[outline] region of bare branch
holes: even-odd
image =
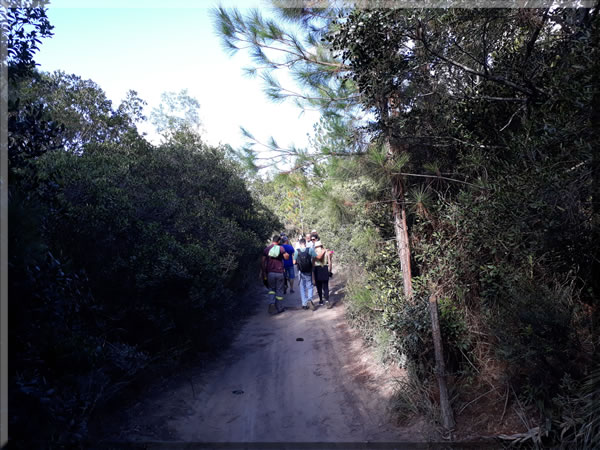
[[[527,44],[526,48],[525,61],[528,60],[532,52],[538,37],[546,22],[547,22],[549,10],[550,9],[546,8],[542,17],[542,19],[538,24],[531,37]]]
[[[489,188],[460,180],[455,179],[447,177],[436,175],[415,174],[409,173],[398,172],[394,172],[395,175],[418,177],[428,178],[441,179],[445,180],[459,183],[471,186],[483,190],[489,190]]]
[[[519,111],[523,109],[524,107],[524,105],[522,105],[512,114],[507,124],[498,131],[502,131],[508,127],[511,123],[513,119]]]
[[[420,40],[427,51],[434,56],[445,62],[461,69],[468,73],[482,77],[489,80],[512,88],[529,96],[533,96],[534,92],[528,89],[502,77],[492,75],[488,73],[479,71],[472,68],[452,59],[445,56],[433,50],[428,44],[424,36],[420,38]],[[544,93],[541,89],[533,86],[534,89],[539,92]]]
[[[462,97],[459,96],[449,95],[450,98],[466,100],[481,100],[494,101],[517,102],[526,102],[528,98],[518,97],[504,97],[484,96],[470,97],[466,96]]]
[[[325,101],[326,100],[331,102],[334,101],[348,101],[360,98],[360,95],[357,94],[346,97],[337,98],[335,97],[310,97],[290,90],[285,88],[280,88],[280,91],[287,92],[286,96],[294,97],[298,97],[307,100]]]
[[[274,63],[283,66],[288,66],[288,67],[301,60],[328,67],[332,67],[341,70],[349,70],[348,66],[341,63],[331,63],[317,59],[316,55],[300,53],[287,49],[274,46],[259,42],[258,40],[243,39],[238,37],[237,42],[243,42],[266,49],[277,51],[296,56],[298,58],[286,63]],[[285,45],[285,40],[274,40]]]

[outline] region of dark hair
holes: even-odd
[[[316,238],[318,241],[319,239],[319,237],[317,233],[311,233],[311,240],[313,237]]]
[[[302,244],[306,245],[306,240],[305,238],[301,238],[300,240],[299,238],[299,243]]]
[[[274,235],[272,239],[273,242],[280,243],[280,235]]]

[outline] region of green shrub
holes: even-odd
[[[140,374],[183,356],[205,351],[213,351],[227,341],[232,322],[242,309],[240,292],[250,271],[258,268],[258,258],[265,240],[280,223],[268,210],[252,198],[235,164],[225,158],[218,148],[190,148],[169,144],[157,149],[141,140],[89,145],[81,155],[59,151],[44,154],[21,171],[19,180],[11,189],[11,225],[9,237],[11,249],[9,294],[11,353],[11,437],[27,439],[27,421],[44,424],[37,435],[46,440],[65,443],[80,440],[87,434],[88,422],[96,407],[112,398]],[[26,414],[35,409],[35,419]]]

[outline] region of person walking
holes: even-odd
[[[284,259],[283,264],[284,262],[285,279],[286,283],[284,286],[284,295],[287,290],[287,285],[289,282],[290,293],[294,293],[294,286],[295,272],[293,258],[291,257],[288,259]],[[290,246],[289,240],[287,236],[283,236],[282,241],[282,245],[285,250],[290,256],[294,254],[295,250],[291,244]]]
[[[275,235],[272,239],[272,243],[264,249],[261,260],[261,270],[263,279],[267,279],[271,299],[268,310],[270,314],[280,313],[284,311],[283,303],[284,279],[284,261],[291,257],[280,244],[280,235]]]
[[[306,247],[306,238],[301,238],[299,242],[300,246],[295,252],[293,256],[294,263],[298,266],[299,280],[299,285],[302,307],[305,310],[309,308],[314,311],[315,307],[314,303],[312,302],[313,290],[313,262],[316,257],[315,249]]]
[[[314,273],[315,282],[319,298],[319,305],[325,304],[329,310],[333,305],[329,301],[329,289],[328,282],[332,275],[332,263],[331,252],[326,249],[320,240],[315,242],[315,246]],[[325,298],[325,303],[323,303],[323,298]]]
[[[294,251],[296,251],[299,247],[300,249],[300,240],[303,239],[303,235],[300,235],[297,239],[295,243],[294,244]]]
[[[305,237],[306,243],[306,247],[309,248],[314,248],[314,243],[316,239],[312,241],[312,237],[310,233],[307,233]]]

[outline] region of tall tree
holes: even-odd
[[[2,58],[0,63],[7,71],[8,77],[0,80],[3,94],[15,92],[15,86],[19,81],[30,77],[34,70],[36,65],[33,57],[38,48],[42,38],[47,38],[53,35],[52,26],[47,18],[45,6],[48,1],[39,1],[27,0],[19,3],[18,7],[0,8],[1,44],[7,51],[6,58]],[[21,105],[18,99],[8,97],[7,101],[8,123],[9,169],[24,165],[28,159],[34,158],[54,148],[53,140],[58,131],[58,124],[43,120],[43,105]]]
[[[51,37],[53,28],[48,19],[45,6],[49,2],[46,0],[24,0],[12,5],[2,5],[0,12],[0,21],[2,29],[1,38],[3,44],[7,50],[7,59],[1,63],[6,64],[9,69],[8,73],[10,78],[18,78],[26,75],[34,69],[36,64],[33,59],[34,53],[38,50],[41,39]]]
[[[142,113],[145,102],[137,96],[135,91],[130,90],[121,104],[115,109],[103,90],[93,80],[85,80],[78,76],[60,71],[49,73],[33,71],[31,76],[16,82],[10,94],[11,101],[18,102],[22,108],[32,107],[42,109],[44,118],[62,127],[53,144],[55,148],[63,148],[68,151],[81,153],[87,144],[108,141],[117,141],[131,134],[136,134],[135,123],[145,119]]]
[[[200,108],[200,104],[196,98],[190,96],[187,89],[183,89],[178,92],[163,92],[161,95],[161,102],[159,106],[154,108],[150,115],[150,121],[154,125],[157,132],[162,136],[164,141],[187,141],[192,140],[194,145],[198,145],[201,143],[202,125],[199,112]]]
[[[285,30],[274,20],[266,19],[256,10],[244,18],[237,10],[229,12],[220,7],[215,13],[218,29],[226,49],[234,53],[247,44],[257,66],[247,69],[247,74],[254,75],[260,72],[265,85],[267,95],[275,101],[292,98],[300,108],[319,108],[326,117],[344,117],[344,121],[351,122],[361,107],[370,106],[365,100],[363,90],[357,84],[356,69],[334,54],[328,33],[335,36],[347,21],[346,19],[339,23],[339,18],[348,14],[349,9],[321,8],[282,8],[277,10],[282,18],[291,22],[295,31]],[[412,296],[411,260],[404,198],[405,190],[403,179],[395,175],[390,181],[399,258],[404,279],[404,291],[407,298]],[[295,149],[281,149],[272,141],[266,147],[279,153],[282,158],[297,158],[292,167],[299,168],[315,161],[314,156]],[[287,69],[298,83],[301,91],[280,84],[272,73],[277,69]],[[378,94],[378,112],[385,122],[388,113],[392,91]],[[402,153],[390,146],[389,131],[386,140],[390,158],[397,168],[403,158]],[[353,144],[343,148],[337,148],[337,155],[356,155]],[[245,148],[246,159],[257,158],[253,148]],[[302,33],[304,39],[300,39],[296,33]],[[379,52],[376,56],[388,56]]]

